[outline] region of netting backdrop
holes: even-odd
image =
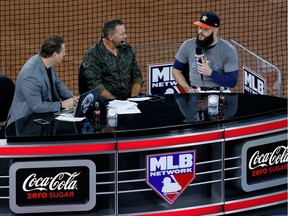
[[[141,92],[147,92],[147,64],[173,62],[175,54],[183,41],[196,35],[197,29],[192,22],[198,20],[202,11],[213,11],[220,16],[221,22],[219,36],[225,39],[235,41],[277,67],[282,72],[282,96],[287,98],[287,72],[288,68],[287,47],[287,0],[206,0],[202,1],[188,0],[163,0],[159,1],[151,0],[64,0],[28,0],[22,1],[0,0],[0,6],[1,17],[0,54],[1,74],[10,77],[15,83],[17,75],[28,58],[39,52],[41,44],[48,35],[59,35],[64,38],[66,47],[66,55],[63,62],[55,67],[59,76],[74,93],[78,95],[78,69],[87,49],[97,42],[102,33],[102,27],[105,20],[113,18],[118,18],[124,21],[128,37],[128,41],[136,50],[137,59],[142,71],[145,83]],[[235,91],[242,92],[241,75]],[[242,58],[239,71],[246,60]]]

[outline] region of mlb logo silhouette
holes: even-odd
[[[195,177],[196,172],[195,168],[196,160],[196,153],[195,149],[190,151],[176,152],[160,154],[150,155],[146,155],[146,183],[163,199],[171,205],[176,201],[176,200],[184,191],[189,185]]]

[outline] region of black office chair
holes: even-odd
[[[6,122],[8,114],[13,98],[15,89],[15,85],[11,79],[5,76],[0,76],[0,119],[0,138],[4,138],[5,136],[5,130]]]
[[[87,80],[86,76],[84,74],[84,69],[83,64],[82,62],[79,68],[78,79],[78,88],[79,94],[82,94],[88,91]]]

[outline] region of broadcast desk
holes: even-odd
[[[0,215],[12,215],[26,213],[34,213],[48,215],[58,212],[64,215],[218,215],[255,209],[287,202],[287,163],[288,159],[287,140],[287,99],[267,96],[248,94],[225,94],[225,118],[213,118],[207,114],[207,94],[184,94],[182,95],[165,95],[163,100],[155,103],[144,101],[137,103],[142,114],[119,115],[118,128],[105,127],[105,109],[101,107],[101,128],[96,130],[88,119],[81,122],[65,122],[56,120],[53,114],[34,115],[17,121],[6,129],[6,138],[0,146]],[[166,176],[170,183],[178,184],[178,188],[169,193],[164,188]],[[34,123],[32,119],[39,118],[47,119],[51,124],[43,126]],[[204,107],[199,110],[200,101]]]

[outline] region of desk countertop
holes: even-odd
[[[66,122],[56,120],[53,113],[43,114],[35,114],[16,121],[10,125],[6,130],[6,134],[7,142],[39,140],[39,138],[47,140],[96,139],[112,138],[120,134],[120,136],[132,134],[130,132],[140,133],[144,133],[162,130],[166,131],[184,128],[195,127],[199,128],[204,127],[214,127],[217,125],[246,119],[257,118],[268,116],[287,115],[287,99],[283,98],[259,95],[247,94],[225,94],[225,107],[224,118],[214,118],[209,115],[207,109],[207,100],[208,94],[186,94],[164,95],[163,101],[153,102],[145,101],[137,102],[141,113],[139,114],[129,114],[119,115],[118,120],[118,126],[115,128],[106,127],[106,118],[105,107],[101,107],[101,126],[99,130],[95,131],[94,127],[89,118],[79,122]],[[42,126],[32,122],[36,118],[41,118],[50,122],[50,124]]]

